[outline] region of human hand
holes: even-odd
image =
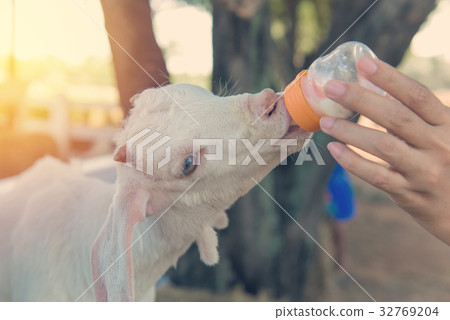
[[[357,63],[357,70],[374,84],[386,91],[390,95],[382,96],[356,84],[340,82],[335,80],[331,81],[325,86],[326,96],[347,108],[363,115],[386,128],[388,133],[364,127],[346,120],[326,117],[321,118],[321,130],[347,144],[352,145],[386,161],[390,167],[365,159],[340,142],[329,142],[328,148],[334,158],[348,171],[389,194],[392,200],[411,215],[415,220],[436,237],[450,245],[450,109],[443,105],[430,90],[416,81],[411,79],[384,62],[363,56]]]

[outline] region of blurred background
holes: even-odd
[[[185,82],[196,84],[221,95],[258,91],[266,87],[281,91],[302,68],[306,68],[333,43],[331,50],[344,41],[359,40],[370,46],[379,57],[431,88],[446,105],[450,107],[450,46],[446,33],[450,28],[450,0],[379,0],[341,37],[342,33],[374,2],[369,0],[185,0],[151,0],[154,27],[157,40],[163,51],[172,83]],[[107,35],[97,25],[105,24],[99,0],[77,0],[91,18],[73,0],[2,0],[0,8],[0,179],[18,175],[46,153],[67,160],[74,158],[88,159],[112,153],[111,139],[123,119]],[[450,300],[450,257],[447,247],[421,229],[382,193],[353,178],[351,182],[356,199],[352,217],[340,220],[330,217],[327,187],[335,166],[325,147],[330,138],[319,132],[313,137],[325,161],[325,167],[311,162],[301,166],[288,165],[278,168],[261,183],[284,207],[378,301]],[[220,264],[212,269],[201,264],[196,248],[191,248],[166,278],[171,280],[160,288],[158,300],[220,300],[369,301],[370,297],[360,288],[294,223],[263,193],[255,189],[230,208],[230,227],[220,234]],[[368,126],[378,127],[365,118],[361,122]]]

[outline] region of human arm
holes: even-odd
[[[168,84],[168,74],[162,53],[156,41],[153,30],[150,5],[148,0],[101,0],[105,18],[105,25],[110,37],[109,39],[111,47],[120,97],[121,105],[126,116],[131,106],[129,100],[133,95],[142,91],[147,88]]]

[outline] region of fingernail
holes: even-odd
[[[343,149],[343,145],[340,143],[336,142],[332,142],[327,145],[328,150],[329,150],[333,157],[338,158],[342,155]]]
[[[334,80],[330,80],[332,81],[327,82],[325,86],[325,92],[327,96],[333,98],[337,98],[341,96],[345,93],[346,89],[346,85],[341,82]]]
[[[323,130],[327,130],[331,129],[336,119],[328,117],[323,117],[321,118],[320,119],[320,125],[322,129]]]
[[[373,61],[371,58],[367,57],[361,57],[357,62],[357,66],[360,71],[367,75],[371,75],[375,73],[377,71],[378,67]]]

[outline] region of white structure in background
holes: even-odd
[[[87,85],[68,85],[63,87],[46,82],[32,82],[28,87],[19,111],[19,116],[16,123],[18,129],[29,132],[35,132],[46,133],[54,139],[62,156],[70,156],[70,140],[76,140],[90,142],[98,149],[98,153],[103,153],[109,150],[113,136],[121,119],[121,111],[117,105],[118,97],[117,89],[113,86]],[[72,115],[78,115],[78,119],[74,119]]]
[[[19,107],[18,117],[15,122],[16,128],[23,131],[45,133],[52,137],[56,141],[60,153],[64,155],[68,155],[69,139],[69,126],[68,103],[64,96],[55,92],[44,82],[32,82],[28,86],[23,100]]]

